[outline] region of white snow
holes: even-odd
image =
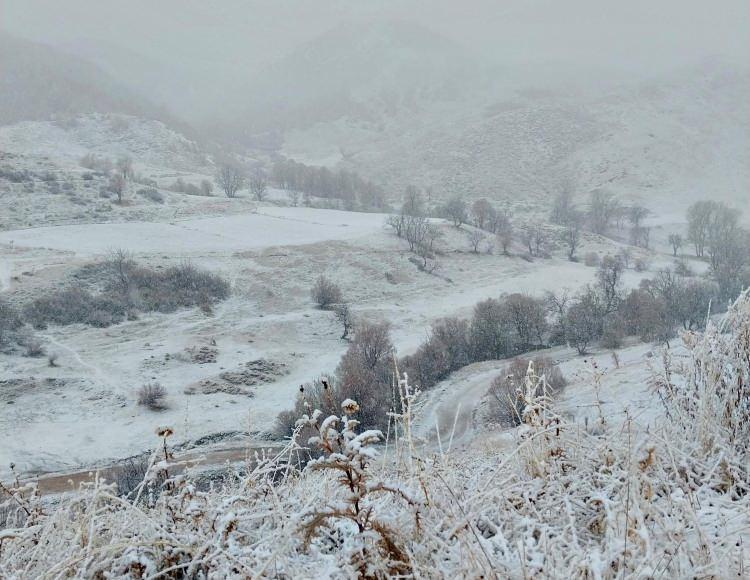
[[[327,240],[341,240],[361,238],[383,229],[385,215],[301,208],[263,207],[255,213],[222,217],[189,219],[167,223],[139,222],[55,226],[0,232],[0,243],[14,242],[16,246],[43,248],[73,252],[82,256],[102,254],[113,248],[122,248],[138,254],[168,254],[172,256],[183,256],[196,253],[229,252],[278,246],[310,244]]]

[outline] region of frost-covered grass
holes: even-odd
[[[157,432],[163,443],[153,455],[146,478],[133,502],[120,499],[114,487],[100,480],[54,506],[42,502],[30,487],[4,485],[3,512],[10,526],[0,532],[0,576],[9,578],[104,577],[132,578],[331,577],[650,578],[740,577],[750,562],[742,542],[750,529],[747,425],[750,418],[750,295],[743,295],[718,326],[684,337],[691,356],[680,366],[665,352],[663,369],[651,380],[665,407],[662,419],[647,430],[632,419],[611,423],[604,412],[585,427],[568,423],[538,389],[540,378],[531,367],[522,392],[527,404],[511,451],[464,452],[426,457],[416,451],[410,436],[412,394],[405,380],[398,385],[402,412],[393,416],[385,447],[374,444],[383,437],[377,432],[356,433],[357,403],[344,400],[341,419],[310,412],[298,425],[318,433],[308,441],[293,442],[279,457],[264,458],[220,487],[201,492],[188,475],[167,477],[176,469],[167,443],[171,428]],[[283,458],[303,455],[310,446],[321,456],[300,470]],[[167,476],[159,495],[150,483]]]

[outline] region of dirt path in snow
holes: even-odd
[[[181,473],[187,468],[204,468],[217,467],[244,462],[254,465],[254,456],[256,452],[270,451],[277,454],[283,446],[277,443],[269,443],[264,445],[254,444],[238,447],[197,450],[193,450],[175,454],[174,461],[179,463],[174,469],[174,473]],[[82,483],[93,482],[97,475],[108,481],[113,481],[121,463],[113,464],[70,472],[62,473],[41,474],[32,478],[24,478],[23,482],[35,482],[42,495],[54,495],[78,490]]]
[[[504,359],[471,364],[455,372],[447,379],[437,385],[425,395],[425,403],[418,409],[415,432],[428,446],[437,447],[447,450],[470,442],[477,432],[476,413],[494,378],[502,374],[513,359]],[[557,363],[568,361],[577,357],[577,353],[572,349],[559,347],[532,352],[528,356],[545,356]]]

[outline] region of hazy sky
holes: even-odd
[[[460,43],[479,56],[501,63],[552,63],[583,69],[591,67],[648,75],[715,56],[747,65],[750,58],[750,1],[741,0],[492,0],[1,0],[0,5],[0,26],[12,34],[66,47],[122,70],[124,79],[145,84],[149,79],[136,79],[146,67],[152,76],[174,75],[176,85],[189,86],[190,92],[206,91],[207,99],[219,84],[252,74],[300,44],[345,21],[385,18],[411,19]]]

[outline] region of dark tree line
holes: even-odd
[[[385,207],[385,194],[382,188],[351,171],[343,170],[334,171],[324,167],[309,166],[289,159],[282,159],[275,162],[271,170],[270,179],[273,184],[281,189],[300,192],[317,197],[340,200],[346,209],[379,209]]]

